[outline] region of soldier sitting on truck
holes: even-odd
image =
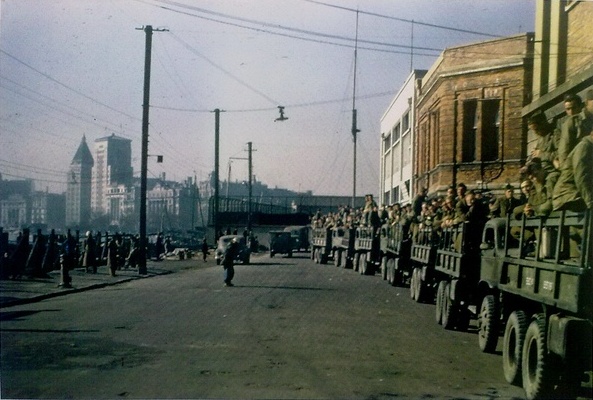
[[[465,194],[463,201],[459,201],[456,208],[455,215],[452,225],[458,225],[462,223],[467,223],[466,230],[466,237],[476,239],[478,240],[466,240],[466,245],[473,246],[477,246],[480,239],[480,233],[487,219],[488,212],[484,205],[480,202],[475,201],[475,192],[471,190]],[[461,252],[461,242],[462,238],[459,234],[455,239],[454,244],[456,252]]]

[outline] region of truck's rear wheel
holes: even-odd
[[[346,269],[352,269],[353,267],[353,260],[349,258],[348,259],[347,253],[348,255],[347,251],[344,257],[343,267]]]
[[[321,254],[321,249],[319,248],[317,248],[314,250],[315,254],[315,263],[317,264],[321,264],[321,259],[322,255]]]
[[[487,295],[483,299],[478,317],[477,326],[478,324],[478,344],[482,352],[492,353],[496,350],[499,333],[499,322],[500,318],[499,309],[496,299],[493,295]]]
[[[342,262],[342,251],[340,250],[336,250],[334,254],[334,264],[336,267],[340,267]]]
[[[412,275],[410,285],[410,297],[414,300],[416,300],[416,289],[417,287],[416,282],[418,278],[418,268],[414,268],[412,272]]]
[[[416,283],[415,294],[415,298],[416,302],[423,302],[426,297],[426,293],[428,289],[427,287],[422,280],[422,270],[421,268],[417,268]]]
[[[366,275],[367,265],[366,258],[366,254],[360,254],[359,259],[359,271],[360,275]]]
[[[550,354],[548,354],[546,340],[545,317],[539,314],[531,323],[526,331],[522,355],[522,374],[523,386],[527,399],[539,399],[551,393],[555,382],[553,365]]]
[[[440,281],[438,285],[436,298],[435,315],[437,324],[442,324],[443,306],[443,304],[444,298],[443,298],[446,285],[447,282],[443,280],[444,281]]]
[[[386,257],[382,257],[381,266],[381,275],[383,280],[387,280],[387,268],[388,258]]]
[[[441,315],[443,328],[448,330],[452,329],[455,325],[456,317],[456,307],[450,295],[451,287],[450,283],[446,283],[442,299],[442,317]]]
[[[510,314],[506,324],[503,341],[503,352],[502,356],[503,366],[503,370],[506,381],[511,384],[521,386],[522,371],[521,373],[523,348],[527,326],[527,319],[525,313],[519,309]]]
[[[387,263],[387,265],[388,283],[393,286],[397,286],[397,280],[396,275],[395,264],[396,260],[394,259],[389,259]]]
[[[360,267],[360,253],[355,253],[354,257],[353,268],[355,272],[358,272]]]

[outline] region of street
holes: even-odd
[[[365,276],[329,265],[315,265],[306,253],[296,253],[293,258],[254,255],[251,265],[236,265],[235,287],[223,287],[221,266],[196,260],[196,268],[183,269],[170,274],[3,309],[1,315],[1,398],[10,398],[325,398],[383,399],[392,398],[462,398],[467,399],[524,398],[522,389],[506,384],[502,372],[500,354],[483,354],[478,348],[475,332],[446,331],[435,322],[433,305],[416,303],[410,299],[408,288],[392,288],[378,276]]]

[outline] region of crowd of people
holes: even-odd
[[[542,112],[537,112],[528,118],[528,127],[537,135],[537,142],[520,173],[520,193],[516,197],[514,186],[505,184],[503,197],[493,196],[490,191],[469,190],[464,183],[449,186],[445,196],[429,196],[427,188],[423,188],[411,203],[378,206],[371,195],[365,195],[365,206],[359,209],[341,205],[337,212],[323,215],[318,211],[312,218],[311,224],[315,228],[353,227],[366,226],[377,229],[384,224],[400,224],[414,232],[428,226],[436,231],[466,222],[474,222],[479,226],[490,218],[511,216],[517,219],[527,216],[546,216],[555,210],[582,211],[593,208],[593,89],[587,92],[585,103],[576,95],[567,95],[564,99],[565,116],[554,127]]]

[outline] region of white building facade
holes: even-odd
[[[94,215],[102,215],[109,214],[110,210],[108,199],[112,186],[123,185],[130,186],[132,183],[132,177],[133,173],[131,165],[131,140],[113,135],[95,140],[94,149],[94,164],[92,174],[92,191],[91,208]]]
[[[408,77],[400,90],[394,98],[380,120],[381,138],[381,172],[380,176],[381,198],[381,203],[388,205],[396,203],[410,203],[414,197],[413,188],[413,175],[415,136],[415,118],[416,88],[421,82],[422,77],[426,74],[426,70],[414,70]]]

